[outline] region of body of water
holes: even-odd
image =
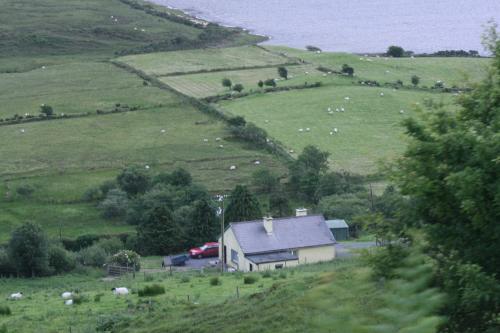
[[[419,53],[450,49],[478,50],[483,53],[481,42],[482,25],[492,18],[500,22],[500,0],[309,0],[149,0],[155,3],[180,9],[194,16],[225,25],[243,27],[255,33],[269,36],[271,40],[266,43],[302,48],[307,45],[314,45],[330,51],[365,52],[384,52],[389,45],[399,45],[405,48]]]

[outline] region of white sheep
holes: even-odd
[[[146,30],[145,29],[141,29],[141,32],[145,32]]]
[[[305,130],[302,128],[301,128],[297,131],[302,132]]]
[[[69,299],[65,301],[65,305],[69,305],[67,306],[72,305],[73,305],[73,300],[71,299]]]
[[[344,99],[347,101],[351,100],[350,99],[350,97],[345,97]]]
[[[21,134],[22,133],[25,133],[25,129],[20,129]]]
[[[23,293],[22,292],[18,292],[16,293],[12,293],[9,298],[12,300],[19,300],[23,297]]]
[[[233,166],[230,166],[230,170],[236,170],[236,166],[235,165],[231,165]]]
[[[167,131],[165,129],[161,129],[161,133],[165,133]]]
[[[269,120],[265,120],[265,123],[269,123]]]
[[[62,298],[65,299],[70,299],[72,296],[73,295],[72,292],[63,292],[61,295]]]
[[[40,68],[45,69],[46,69],[46,66],[43,66]]]
[[[134,27],[135,32],[137,30],[139,29],[136,27]]]
[[[331,110],[331,108],[329,106],[327,111],[330,112]]]
[[[382,93],[381,91],[380,96],[383,97],[384,95],[383,91]]]
[[[225,147],[223,145],[219,145],[219,148],[222,149]]]
[[[254,162],[255,165],[259,165],[262,163],[258,160]]]
[[[345,111],[344,107],[341,107],[340,111],[341,109],[341,112],[343,112]]]
[[[405,111],[404,110],[400,110],[399,114],[400,112],[400,114],[404,114]]]
[[[129,293],[129,292],[128,288],[124,287],[121,287],[117,288],[112,288],[113,294],[117,296],[124,295],[128,295]]]
[[[336,108],[336,112],[340,112],[339,108]]]
[[[218,142],[222,140],[220,137],[218,137],[214,140]]]
[[[310,128],[306,128],[306,131],[309,132],[310,130]]]
[[[335,133],[331,131],[330,130],[329,134],[332,135]]]
[[[150,169],[150,166],[149,165],[145,165],[145,169],[148,170]]]
[[[294,150],[289,150],[289,153],[294,153]]]
[[[203,138],[203,142],[209,142],[209,140],[205,138],[204,140]]]
[[[304,73],[307,75],[310,73],[307,71]]]
[[[336,128],[334,128],[333,131],[334,133],[338,133],[338,129]]]

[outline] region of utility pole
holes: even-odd
[[[221,275],[223,275],[224,271],[225,259],[224,242],[224,238],[225,226],[224,228],[225,220],[225,214],[224,199],[225,199],[224,195],[220,196],[221,204],[221,210],[222,208],[221,215]]]

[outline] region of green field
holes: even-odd
[[[266,66],[273,66],[289,62],[289,58],[271,53],[259,47],[251,46],[233,48],[193,50],[169,52],[156,53],[141,55],[134,55],[117,58],[117,61],[125,63],[150,75],[161,76],[178,73],[204,71],[247,67]]]
[[[489,59],[481,58],[426,57],[406,58],[368,57],[352,54],[323,52],[319,54],[301,50],[284,47],[266,46],[270,51],[281,53],[289,57],[296,57],[316,65],[321,65],[331,69],[340,71],[343,64],[347,64],[353,67],[355,71],[355,76],[357,80],[376,80],[382,83],[400,80],[406,85],[411,85],[411,75],[416,75],[420,77],[421,81],[420,85],[433,86],[438,80],[443,81],[446,87],[451,87],[455,85],[459,87],[469,86],[472,83],[477,82],[483,78],[487,71],[487,67],[490,61]]]
[[[213,332],[218,329],[224,332],[258,332],[265,327],[282,332],[304,332],[305,328],[314,328],[315,332],[333,332],[324,321],[329,316],[333,316],[347,306],[353,306],[364,316],[380,305],[378,290],[371,286],[362,290],[357,286],[367,281],[368,271],[354,262],[338,261],[326,264],[305,266],[292,270],[285,270],[280,275],[277,271],[267,278],[257,273],[251,274],[258,279],[255,284],[243,284],[243,274],[227,274],[221,278],[221,286],[210,286],[210,280],[215,274],[177,273],[171,278],[167,273],[156,273],[148,274],[150,281],[146,282],[142,273],[134,279],[130,276],[110,281],[101,280],[97,274],[60,276],[30,280],[22,279],[4,279],[0,281],[0,294],[3,300],[13,292],[22,291],[26,297],[19,301],[1,301],[12,309],[12,316],[0,317],[0,324],[5,324],[11,333],[30,332],[69,332],[71,326],[71,332],[93,332],[104,319],[114,318],[123,320],[119,332]],[[137,290],[153,283],[162,285],[167,293],[154,297],[138,297]],[[77,289],[86,301],[79,305],[65,306],[60,294]],[[132,295],[118,298],[111,293],[111,287],[126,287],[132,289]],[[285,315],[286,323],[277,319]],[[95,302],[95,297],[100,294],[100,300]],[[231,325],[222,325],[223,322],[231,322]],[[236,297],[238,287],[240,298]],[[241,321],[242,313],[246,319]],[[334,316],[328,322],[332,324]]]
[[[448,102],[452,99],[451,94],[435,94],[383,88],[372,88],[357,86],[330,86],[320,88],[253,96],[221,102],[222,108],[234,115],[239,115],[267,130],[270,135],[285,144],[287,148],[298,153],[307,145],[313,145],[331,153],[330,164],[333,169],[342,169],[362,174],[377,172],[377,163],[390,160],[398,155],[405,148],[405,140],[401,123],[404,118],[414,114],[414,108],[426,98],[431,98]],[[344,108],[345,112],[336,112],[336,109]],[[336,127],[338,133],[330,135]],[[332,113],[327,112],[330,107]]]
[[[264,81],[267,79],[279,79],[276,67],[265,68],[242,70],[221,71],[219,72],[160,77],[160,80],[175,89],[187,95],[198,98],[212,96],[229,92],[228,88],[223,87],[221,83],[223,78],[229,78],[234,84],[239,83],[244,85],[246,91],[257,91],[261,90],[257,84],[260,80]],[[288,80],[280,79],[277,86],[295,86],[302,85],[306,82],[312,83],[320,81],[323,81],[322,73],[316,70],[314,66],[310,65],[303,65],[301,66],[287,66],[288,71],[290,76]]]
[[[174,99],[171,94],[165,93],[155,87],[144,87],[142,81],[132,74],[126,72],[109,63],[97,62],[79,62],[50,66],[23,73],[0,74],[0,89],[2,93],[0,97],[0,117],[10,117],[16,114],[23,116],[27,113],[38,116],[41,103],[52,106],[56,114],[67,114],[89,112],[94,112],[98,109],[105,110],[113,109],[117,103],[140,107],[141,109],[154,107],[163,104],[170,104]]]

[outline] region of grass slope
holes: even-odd
[[[140,55],[134,55],[117,58],[117,61],[125,63],[133,67],[141,70],[150,75],[161,76],[177,73],[186,72],[193,72],[205,70],[213,70],[261,66],[272,66],[287,63],[289,59],[279,55],[268,52],[259,47],[253,46],[244,46],[231,48],[194,50],[155,53]]]
[[[3,279],[0,283],[0,295],[7,296],[12,292],[22,290],[26,297],[20,301],[4,302],[12,308],[12,315],[1,319],[9,328],[9,332],[55,332],[68,331],[70,326],[73,332],[83,332],[94,331],[98,322],[103,322],[102,318],[114,319],[121,324],[114,329],[120,332],[308,332],[340,332],[348,326],[348,317],[338,317],[347,308],[352,308],[352,312],[366,318],[377,319],[372,312],[380,306],[380,291],[368,282],[369,269],[361,268],[355,261],[338,261],[330,263],[303,266],[292,270],[272,273],[268,279],[257,273],[251,274],[259,279],[253,284],[243,284],[243,274],[226,274],[217,287],[209,283],[214,274],[175,274],[172,278],[166,273],[153,274],[153,281],[144,281],[142,274],[133,279],[129,276],[113,281],[98,280],[96,276],[71,275],[31,280]],[[166,294],[154,297],[139,298],[136,293],[139,288],[156,282],[166,288]],[[60,296],[62,292],[76,289],[88,300],[80,305],[65,306]],[[132,288],[133,293],[125,298],[116,298],[109,290],[116,285]],[[239,287],[240,299],[236,298],[236,287]],[[102,294],[98,302],[94,301],[97,294]]]
[[[405,145],[402,133],[401,121],[406,117],[413,114],[414,107],[426,98],[448,101],[452,100],[450,94],[435,94],[383,88],[373,88],[357,86],[328,86],[321,88],[261,95],[255,95],[230,101],[221,101],[221,106],[232,114],[242,116],[268,131],[271,135],[298,153],[307,145],[313,145],[331,153],[330,160],[333,169],[343,169],[363,175],[377,171],[377,162],[393,158],[404,149]],[[329,135],[335,128],[339,131],[336,135]],[[343,107],[345,112],[334,111]],[[328,113],[328,108],[332,108],[333,114]],[[400,114],[400,110],[404,110],[404,114]],[[382,98],[379,93],[385,94]],[[310,132],[305,131],[310,127]]]

